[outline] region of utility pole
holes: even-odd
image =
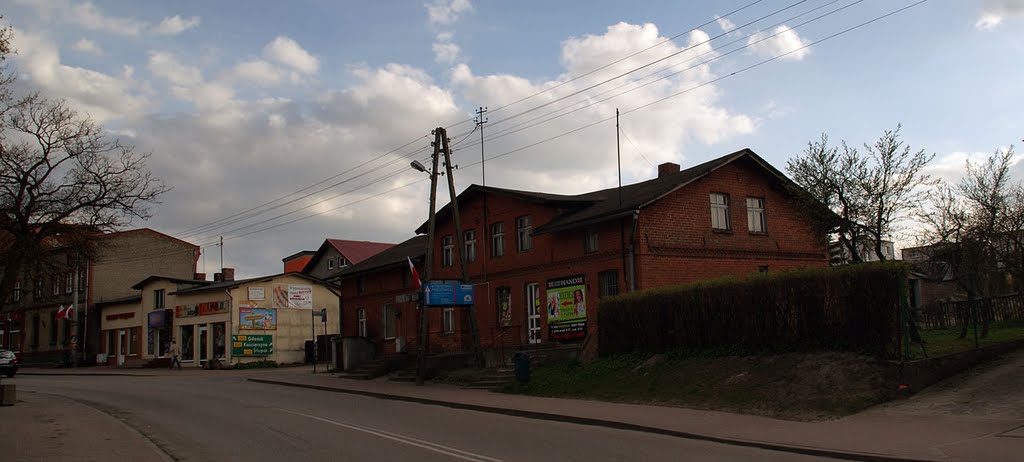
[[[223,259],[223,236],[220,236],[219,242],[220,254],[220,271],[223,276],[223,270],[224,266]]]
[[[77,358],[78,330],[79,325],[78,321],[80,308],[75,306],[79,300],[80,264],[80,257],[76,255],[74,266],[75,266],[74,275],[72,300],[71,307],[72,305],[71,331],[70,347],[71,353],[71,366],[76,367],[78,362]]]
[[[457,245],[459,250],[460,261],[461,279],[461,283],[468,283],[469,281],[466,268],[467,264],[467,258],[465,250],[464,239],[461,223],[461,217],[459,209],[455,190],[453,174],[453,166],[451,162],[451,155],[447,137],[442,135],[442,142],[448,186],[453,215]],[[472,339],[472,344],[473,352],[479,366],[483,366],[484,362],[480,342],[479,331],[475,311],[475,304],[468,306],[467,311],[469,316]],[[443,129],[440,129],[444,135]]]
[[[435,219],[436,199],[439,153],[442,144],[441,140],[445,136],[444,129],[440,127],[434,130],[435,139],[433,143],[434,150],[432,156],[432,167],[428,173],[431,178],[431,189],[429,203],[428,236],[427,248],[424,267],[424,284],[428,284],[431,280],[432,276],[433,259],[435,236]],[[424,385],[426,356],[428,351],[429,333],[428,325],[429,319],[426,302],[422,290],[419,295],[420,333],[418,345],[416,385],[420,386]]]
[[[480,233],[481,241],[481,259],[483,271],[483,280],[487,282],[487,260],[489,259],[490,245],[490,233],[488,217],[488,206],[487,202],[488,194],[484,190],[482,203],[483,211],[483,219],[482,232]],[[484,148],[484,124],[489,121],[484,116],[488,109],[485,107],[480,107],[476,112],[477,116],[476,123],[480,130],[481,164],[481,173],[482,173],[481,186],[486,187],[485,161]]]

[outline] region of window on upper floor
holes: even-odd
[[[154,310],[161,309],[165,309],[165,289],[154,290]]]
[[[753,233],[767,233],[765,214],[765,202],[763,198],[751,197],[746,197],[748,225],[748,230]]]
[[[43,286],[44,282],[42,277],[37,277],[35,282],[34,293],[34,297],[39,298],[43,296],[44,291]]]
[[[585,231],[584,242],[584,247],[585,253],[590,253],[598,251],[598,233],[596,229],[590,228]]]
[[[73,292],[74,276],[74,272],[70,272],[65,275],[65,293],[69,294]]]
[[[329,258],[328,261],[328,270],[334,270],[335,260],[334,258]]]
[[[520,252],[523,252],[532,249],[532,226],[529,216],[521,216],[516,219],[517,235],[517,247]]]
[[[464,251],[468,262],[474,262],[476,259],[476,243],[475,230],[469,230],[464,233]]]
[[[453,238],[450,234],[442,237],[442,267],[452,267],[454,262],[454,247]]]
[[[503,222],[499,222],[491,224],[491,253],[492,257],[501,257],[504,253],[504,233]]]
[[[86,288],[86,286],[87,278],[86,280],[87,270],[83,270],[78,272],[79,278],[79,289],[82,290]]]
[[[338,268],[342,268],[347,266],[351,263],[344,257],[339,257],[338,260]]]
[[[722,193],[710,193],[711,220],[712,228],[719,230],[727,230],[731,229],[730,223],[729,202],[729,195]]]
[[[60,288],[61,290],[60,281],[60,277],[57,275],[53,275],[51,279],[52,279],[52,295],[56,295],[60,294]]]
[[[361,294],[365,292],[365,287],[364,278],[362,277],[357,277],[355,281],[356,289],[357,294]]]
[[[21,298],[21,282],[20,280],[15,282],[14,287],[12,294],[12,298],[14,302],[19,302]]]

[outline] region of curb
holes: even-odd
[[[527,418],[635,431],[736,446],[749,447],[798,454],[846,460],[873,462],[929,462],[929,459],[915,459],[869,453],[862,453],[802,446],[720,437],[594,418],[568,416],[564,415],[438,400],[326,386],[247,377],[250,382],[310,389],[364,396],[373,398],[422,404]]]
[[[149,374],[122,373],[110,372],[99,372],[95,373],[79,372],[57,372],[53,373],[33,372],[25,372],[19,371],[16,375],[20,376],[24,375],[25,376],[118,376],[141,377],[152,377],[155,375]]]

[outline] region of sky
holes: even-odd
[[[316,250],[325,238],[401,243],[428,217],[428,176],[408,167],[411,160],[427,161],[433,128],[444,127],[452,143],[457,191],[482,182],[481,155],[488,186],[571,194],[617,185],[615,111],[620,110],[622,177],[625,185],[655,177],[658,163],[676,162],[685,168],[748,147],[780,169],[821,134],[859,146],[902,124],[902,140],[935,156],[928,173],[953,182],[963,173],[965,159],[981,159],[1024,139],[1024,0],[930,0],[883,18],[917,0],[707,0],[683,2],[435,0],[430,2],[328,1],[189,1],[165,2],[37,0],[3,0],[0,13],[13,28],[18,90],[66,100],[117,138],[150,155],[146,166],[172,188],[136,227],[149,227],[204,247],[197,271],[217,273],[223,236],[223,263],[241,278],[281,272],[282,258],[303,250]],[[482,152],[474,111],[486,106]],[[912,236],[897,236],[898,248]]]

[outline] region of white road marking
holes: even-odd
[[[478,454],[407,436],[381,430],[336,421],[316,416],[280,408],[272,408],[276,410],[316,420],[345,428],[362,432],[401,443],[417,447],[471,462],[503,462],[502,460]]]

